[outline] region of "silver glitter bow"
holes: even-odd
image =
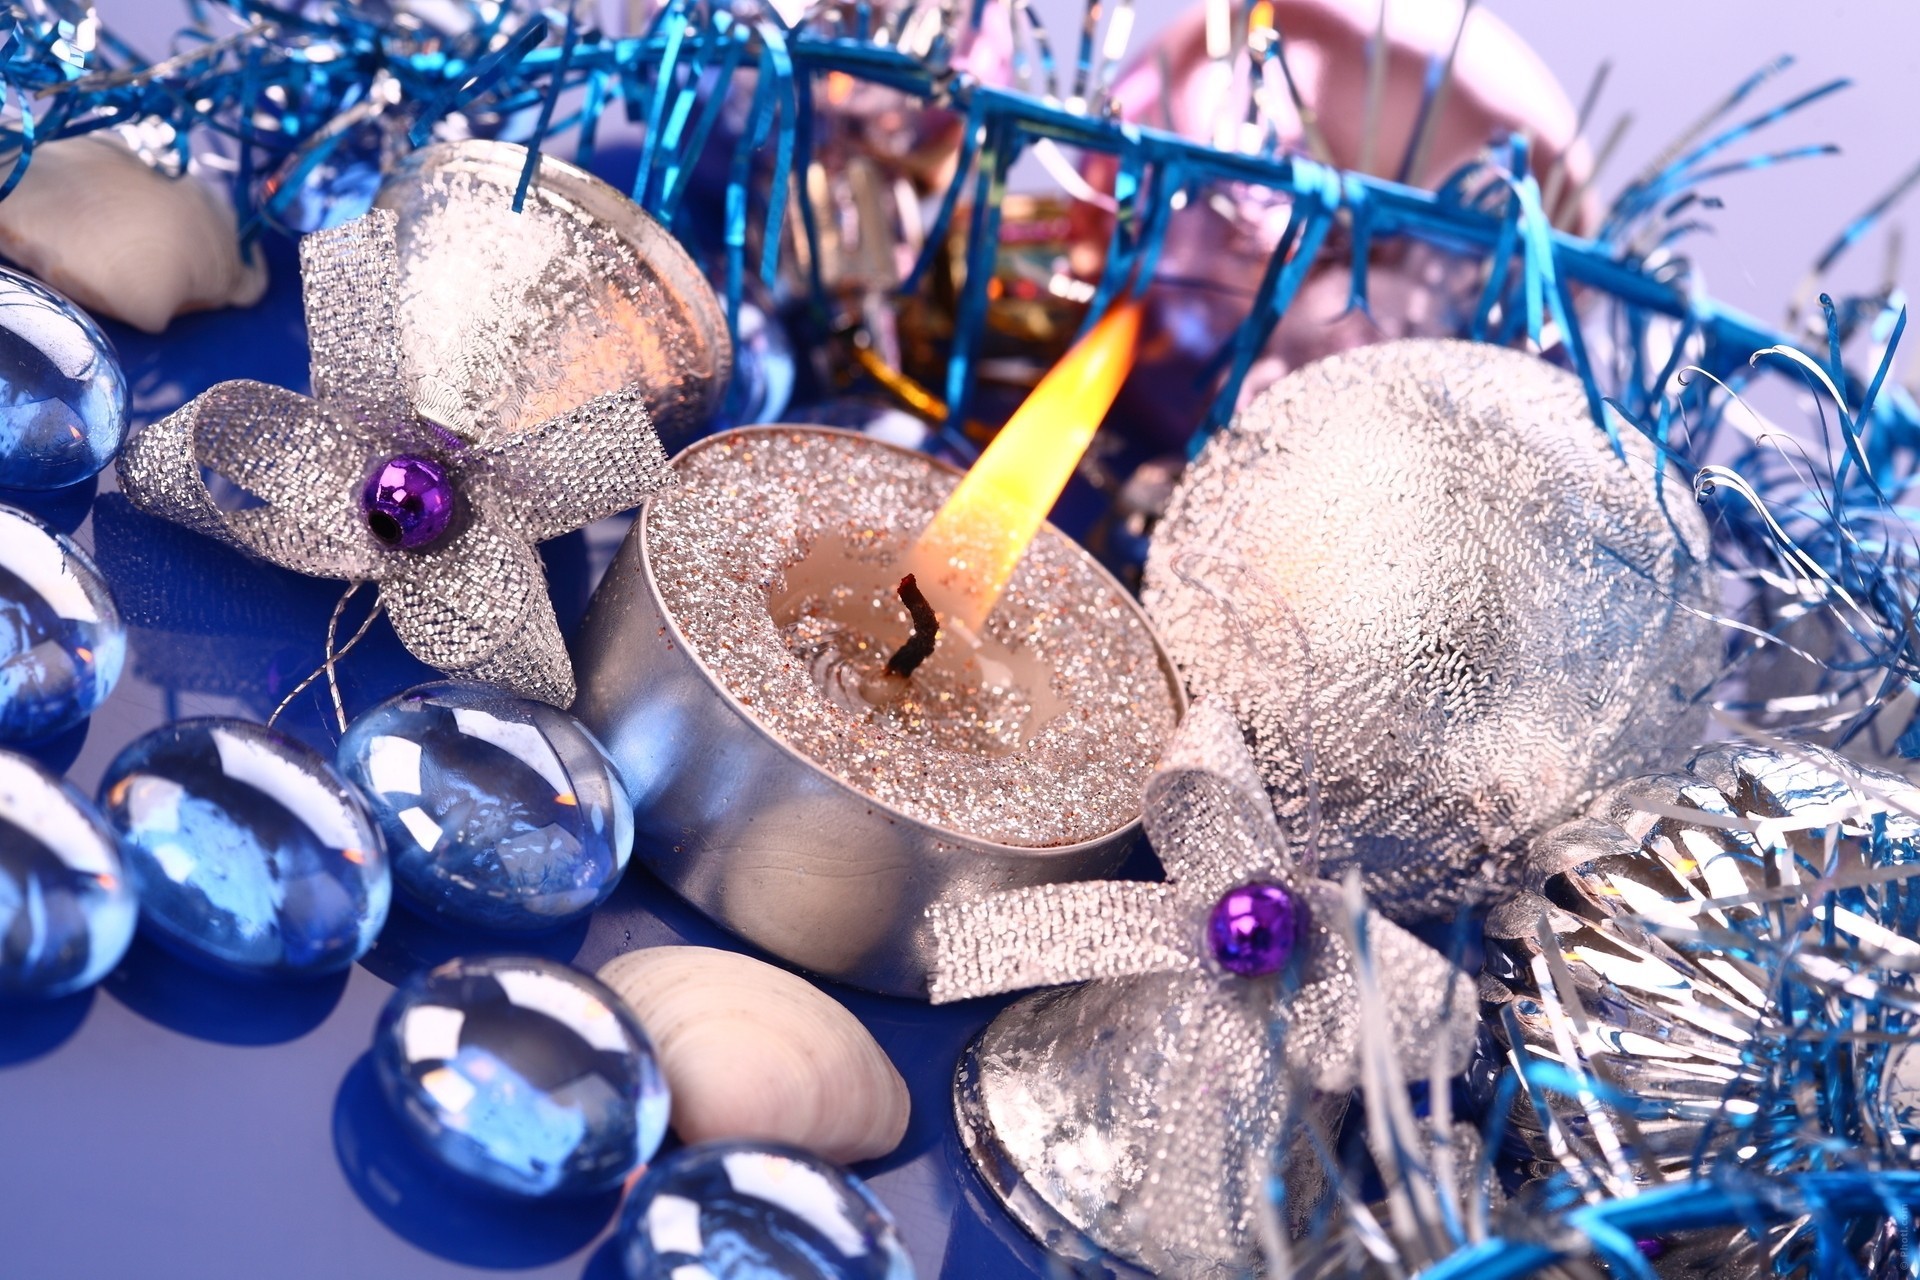
[[[1243,1274],[1251,1264],[1265,1210],[1270,1163],[1312,1095],[1350,1092],[1361,1074],[1362,965],[1379,975],[1376,1031],[1402,1066],[1425,1078],[1439,1055],[1448,1074],[1462,1065],[1471,1034],[1472,1003],[1442,955],[1294,861],[1236,721],[1223,704],[1202,700],[1188,713],[1146,789],[1145,822],[1168,882],[1079,882],[999,893],[929,909],[937,950],[929,986],[935,1003],[1096,978],[1070,996],[1086,1007],[1068,1016],[1060,1000],[1037,996],[1010,1008],[975,1048],[976,1072],[1052,1077],[1008,1090],[990,1079],[977,1087],[979,1109],[1008,1159],[1063,1218],[1103,1246],[1168,1275]],[[1223,968],[1207,946],[1208,917],[1223,893],[1254,881],[1279,885],[1308,910],[1308,921],[1286,971],[1246,978]],[[1089,1028],[1091,1052],[1058,1049]],[[1109,1154],[1132,1144],[1141,1159]]]
[[[308,236],[300,245],[313,398],[249,380],[221,383],[135,437],[119,460],[121,487],[137,505],[286,568],[315,576],[375,582],[398,637],[422,661],[449,673],[501,684],[520,693],[564,706],[574,699],[574,679],[534,544],[634,506],[669,482],[670,471],[637,386],[613,391],[524,430],[475,428],[462,435],[421,416],[409,391],[436,371],[410,369],[399,333],[400,270],[394,213],[378,209],[352,222]],[[449,533],[433,544],[413,551],[386,546],[372,534],[361,506],[362,488],[377,465],[402,454],[429,458],[444,466],[455,487],[459,512]],[[209,474],[223,493],[238,493],[238,502],[217,499]]]

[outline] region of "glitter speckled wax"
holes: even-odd
[[[1052,526],[1042,528],[980,633],[978,652],[937,654],[890,696],[874,692],[881,667],[912,630],[907,610],[891,594],[900,560],[955,487],[957,474],[926,457],[847,433],[773,426],[720,434],[687,450],[674,463],[679,485],[651,500],[597,593],[578,648],[581,696],[575,709],[634,779],[642,858],[698,906],[741,935],[808,969],[879,990],[924,995],[928,936],[921,916],[929,903],[995,888],[1083,878],[1111,870],[1137,833],[1142,786],[1179,714],[1182,698],[1160,646],[1134,601],[1088,555]]]

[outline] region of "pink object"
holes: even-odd
[[[1444,59],[1463,14],[1461,0],[1271,0],[1274,26],[1283,36],[1287,62],[1304,102],[1312,109],[1334,165],[1395,179],[1412,140],[1430,59]],[[1449,88],[1435,122],[1424,163],[1408,179],[1415,185],[1432,186],[1475,157],[1495,136],[1515,132],[1531,139],[1535,173],[1543,179],[1561,155],[1567,156],[1565,189],[1574,190],[1592,173],[1592,159],[1586,144],[1574,140],[1577,112],[1551,71],[1511,28],[1485,9],[1475,8],[1466,18]],[[1209,140],[1222,123],[1245,119],[1248,71],[1244,53],[1231,77],[1223,77],[1207,56],[1205,5],[1194,5],[1137,55],[1115,83],[1112,97],[1123,119]],[[1369,49],[1382,2],[1386,4],[1387,63],[1375,142],[1369,155],[1366,140]],[[1274,96],[1283,143],[1305,152],[1306,133],[1283,90]],[[1589,205],[1564,224],[1579,231],[1594,217]]]
[[[1243,318],[1286,222],[1286,207],[1262,189],[1219,187],[1171,215],[1136,365],[1112,416],[1132,434],[1166,451],[1178,450],[1202,418],[1213,396],[1203,373]],[[1431,59],[1445,58],[1464,9],[1459,0],[1387,0],[1385,77],[1374,144],[1366,144],[1369,52],[1382,0],[1270,0],[1290,70],[1335,165],[1396,179],[1413,138]],[[1448,88],[1439,106],[1415,183],[1433,186],[1509,132],[1530,138],[1533,170],[1542,183],[1561,157],[1562,226],[1582,232],[1597,221],[1593,197],[1570,200],[1592,174],[1592,154],[1575,136],[1576,109],[1544,63],[1503,21],[1477,8],[1466,19]],[[1298,293],[1242,386],[1242,402],[1290,370],[1334,352],[1390,338],[1453,334],[1473,296],[1473,267],[1422,245],[1397,240],[1376,248],[1369,273],[1369,315],[1348,309],[1349,253],[1336,236]],[[1249,66],[1243,51],[1229,69],[1208,57],[1205,4],[1196,4],[1138,53],[1114,84],[1113,101],[1124,120],[1228,146],[1236,144],[1249,99]],[[1076,267],[1095,279],[1111,229],[1111,216],[1089,204],[1077,205]],[[1271,97],[1283,143],[1309,154],[1307,132],[1274,66]],[[1092,186],[1110,192],[1117,163],[1111,156],[1088,154],[1081,167]]]

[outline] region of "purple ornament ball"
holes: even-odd
[[[1208,923],[1208,943],[1212,955],[1223,968],[1242,977],[1260,977],[1280,971],[1289,963],[1304,932],[1307,916],[1305,904],[1286,888],[1272,883],[1250,883],[1228,891],[1211,910]]]
[[[436,542],[446,531],[453,518],[455,499],[454,488],[445,468],[433,460],[411,455],[401,455],[384,462],[371,476],[362,497],[369,527],[381,542],[407,550],[421,549]]]

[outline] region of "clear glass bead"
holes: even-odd
[[[736,322],[734,370],[717,428],[781,421],[792,396],[798,370],[791,340],[769,292],[754,278],[743,280],[743,293]]]
[[[0,268],[0,487],[33,490],[58,489],[84,481],[99,472],[119,449],[126,435],[128,396],[126,380],[107,338],[87,315],[68,300],[27,276]]]
[[[741,1142],[720,1142],[679,1149],[650,1169],[629,1195],[621,1229],[622,1256],[629,1280],[671,1280],[697,1275],[702,1280],[912,1280],[915,1272],[890,1214],[854,1175],[798,1148]]]
[[[656,1151],[665,1134],[670,1096],[651,1043],[630,1010],[598,980],[559,963],[535,957],[460,958],[416,975],[398,989],[381,1016],[372,1055],[383,1092],[402,1123],[428,1151],[457,1171],[497,1189],[528,1196],[589,1194],[614,1188]]]
[[[261,184],[260,209],[267,220],[290,234],[301,235],[338,226],[368,212],[392,159],[405,152],[405,128],[390,111],[383,90],[398,87],[382,72],[372,87],[372,94],[325,124]]]
[[[186,955],[261,975],[318,975],[344,970],[371,946],[388,916],[392,880],[380,833],[360,799],[323,758],[289,736],[246,721],[202,718],[166,725],[131,744],[111,764],[101,784],[101,809],[121,838],[128,871],[140,898],[142,921],[157,939]]]
[[[126,649],[126,631],[105,583],[92,561],[71,540],[18,509],[0,506],[0,742],[28,742],[50,737],[86,719],[108,695],[120,676]]]
[[[137,917],[137,901],[123,867],[114,835],[77,791],[36,762],[17,754],[0,750],[0,999],[63,996],[97,983],[119,962],[131,941]]]
[[[633,845],[632,804],[606,751],[578,721],[551,706],[477,685],[444,683],[419,687],[375,707],[353,723],[337,748],[339,770],[365,793],[387,838],[397,885],[407,901],[430,916],[501,933],[554,929],[589,912],[610,894],[627,866]]]

